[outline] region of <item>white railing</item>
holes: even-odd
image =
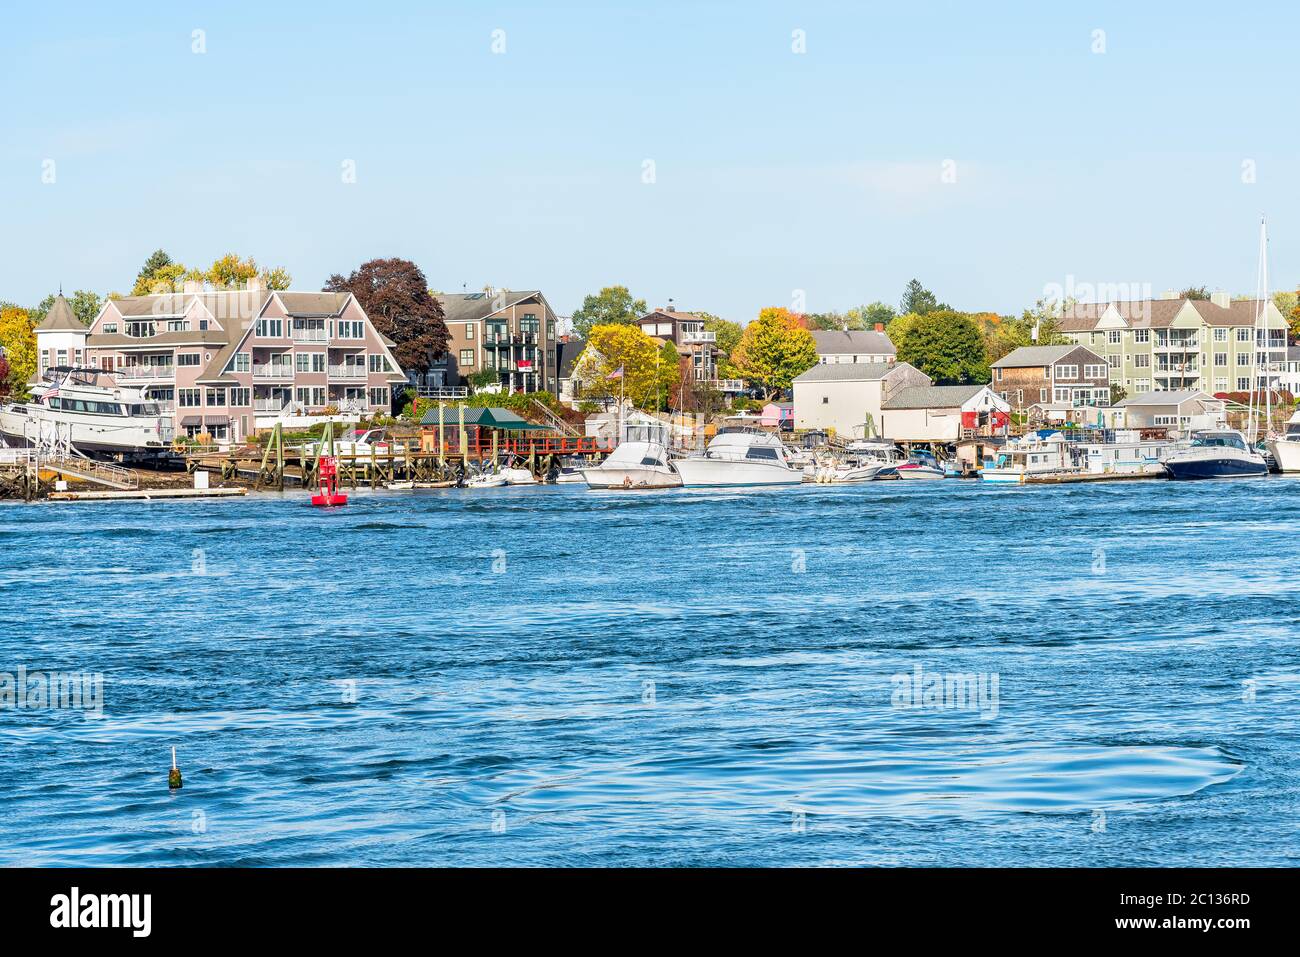
[[[164,366],[125,366],[116,368],[109,373],[116,378],[125,379],[169,379],[175,377],[175,367],[171,365]]]
[[[445,386],[417,386],[417,395],[422,398],[428,398],[438,400],[450,400],[466,398],[468,394],[468,388],[464,386],[451,387]]]
[[[703,332],[683,332],[681,338],[683,344],[703,343],[716,342],[716,332],[705,331]]]
[[[266,379],[281,379],[294,377],[294,368],[292,364],[253,364],[253,375],[255,379],[261,378]]]
[[[316,342],[323,343],[328,341],[328,335],[327,330],[321,329],[296,329],[292,331],[292,341],[312,343]]]
[[[707,380],[705,384],[720,392],[740,392],[744,391],[745,387],[744,381],[739,379],[716,379],[714,380]]]
[[[286,408],[289,404],[289,400],[285,399],[254,399],[254,408],[255,412],[279,412]]]
[[[348,379],[365,378],[367,374],[365,366],[344,364],[340,365],[330,364],[328,374],[332,378],[343,378]]]

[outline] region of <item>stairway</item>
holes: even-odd
[[[137,472],[120,466],[62,454],[44,455],[39,458],[39,468],[59,473],[68,477],[101,485],[118,490],[134,490],[139,488],[139,477]]]

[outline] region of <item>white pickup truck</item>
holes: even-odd
[[[369,455],[373,449],[376,453],[385,454],[393,447],[386,430],[377,428],[366,430],[354,430],[335,439],[333,443],[334,455],[353,455],[362,456]],[[304,453],[309,456],[317,456],[319,442],[310,442],[303,445]],[[320,450],[321,454],[330,454],[328,445]]]

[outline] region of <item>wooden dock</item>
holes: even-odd
[[[216,498],[237,497],[246,495],[248,490],[242,487],[201,489],[187,488],[173,488],[134,490],[98,490],[51,492],[47,497],[53,501],[95,501],[200,498]]]
[[[1026,476],[1023,484],[1070,484],[1088,482],[1123,481],[1159,479],[1167,479],[1168,475],[1162,472],[1118,473],[1114,472],[1106,473],[1091,473],[1084,472],[1034,476]]]

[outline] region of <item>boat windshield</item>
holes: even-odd
[[[144,403],[134,403],[129,406],[129,414],[134,417],[156,417],[161,415],[160,404],[153,402],[146,402]]]
[[[1192,442],[1192,447],[1222,447],[1246,450],[1245,444],[1240,436],[1233,434],[1208,434],[1195,437]]]

